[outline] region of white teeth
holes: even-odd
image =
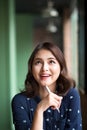
[[[50,76],[48,75],[41,75],[44,76]]]
[[[50,76],[48,75],[40,75],[43,76]]]

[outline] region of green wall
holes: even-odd
[[[26,75],[27,71],[27,67],[28,59],[31,53],[33,46],[32,40],[33,34],[33,16],[28,14],[17,14],[16,17],[16,38],[17,42],[16,40],[17,44],[17,80],[18,90],[22,88],[23,88],[24,82]]]
[[[11,107],[11,101],[13,96],[18,92],[20,91],[18,90],[23,88],[23,86],[27,70],[27,61],[30,55],[32,49],[33,43],[32,39],[33,33],[33,16],[29,14],[25,15],[21,14],[22,15],[18,14],[15,13],[15,9],[14,0],[10,0],[4,1],[6,0],[0,0],[0,90],[1,88],[0,95],[1,102],[0,107],[0,118],[1,116],[0,123],[0,130],[13,130],[12,118]]]
[[[8,19],[8,4],[7,0],[6,3],[4,0],[0,0],[0,97],[1,101],[0,106],[0,118],[1,116],[0,123],[0,130],[10,130],[11,126],[10,128],[10,96],[9,91],[10,93],[9,89],[10,91],[9,82],[9,57],[8,59],[9,55],[9,45],[8,40],[9,42],[8,33],[8,24],[9,26]]]

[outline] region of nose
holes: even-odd
[[[48,67],[49,68],[47,63],[43,63],[42,68],[43,71],[48,71]]]

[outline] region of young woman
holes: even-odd
[[[15,95],[12,100],[12,106],[13,122],[15,126],[15,130],[82,130],[82,121],[80,103],[80,97],[78,91],[75,87],[75,83],[73,79],[69,78],[67,70],[67,68],[63,53],[62,52],[57,45],[54,44],[49,42],[45,42],[43,43],[39,43],[34,50],[31,55],[28,62],[28,72],[25,81],[25,90],[22,92]]]

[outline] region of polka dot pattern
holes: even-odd
[[[82,121],[80,105],[80,100],[78,92],[74,89],[71,89],[65,97],[63,98],[62,103],[60,109],[60,113],[57,112],[57,110],[53,110],[50,108],[47,109],[44,113],[44,119],[43,126],[43,130],[82,130]],[[16,129],[20,130],[30,130],[31,124],[31,123],[33,119],[34,112],[37,105],[37,103],[41,100],[37,101],[38,96],[36,99],[27,98],[26,96],[22,96],[21,94],[18,95],[16,95],[12,103],[13,107],[12,106],[13,115],[13,119],[15,127],[19,127]],[[20,123],[20,127],[19,125]],[[25,127],[26,125],[26,129]],[[23,128],[24,126],[24,129]]]

